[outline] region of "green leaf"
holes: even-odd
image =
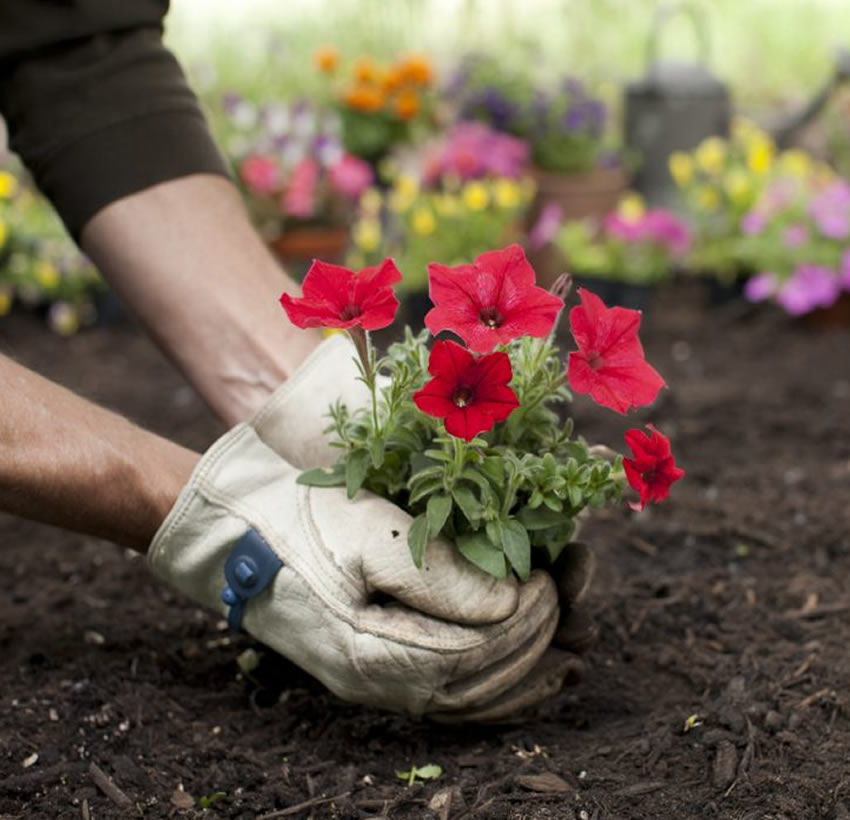
[[[414,564],[418,568],[422,567],[424,556],[429,539],[429,526],[427,518],[425,514],[421,514],[415,517],[408,532],[408,544]]]
[[[407,505],[411,506],[425,497],[443,488],[443,478],[430,478],[416,483],[415,488],[411,490]]]
[[[427,503],[426,514],[430,535],[433,539],[438,536],[442,530],[452,510],[453,504],[451,496],[445,493],[440,493],[430,496]]]
[[[503,546],[503,537],[502,522],[497,519],[486,522],[485,531],[489,540],[497,547],[502,548]]]
[[[454,486],[451,491],[454,500],[470,523],[476,524],[480,519],[483,511],[481,504],[473,491],[469,487],[459,484]]]
[[[379,437],[375,437],[370,443],[370,456],[371,464],[374,469],[378,469],[383,465],[385,453],[383,440]]]
[[[434,780],[442,776],[443,772],[442,767],[436,764],[427,764],[421,767],[411,766],[410,770],[406,771],[396,771],[397,778],[401,780],[406,781],[408,785],[412,785],[418,780]]]
[[[531,557],[531,546],[528,533],[521,523],[513,518],[504,523],[502,528],[504,553],[510,561],[513,568],[520,579],[526,581],[530,573]]]
[[[497,457],[487,457],[481,466],[481,470],[499,487],[505,482],[505,477],[502,459]]]
[[[547,529],[551,527],[563,524],[565,519],[563,513],[553,511],[546,507],[534,508],[527,506],[520,509],[516,517],[518,520],[527,531],[535,531]]]
[[[501,579],[507,577],[507,567],[504,554],[490,542],[485,533],[479,532],[471,534],[460,536],[455,540],[461,553],[465,558],[488,574]]]
[[[308,470],[300,474],[296,480],[297,484],[320,487],[331,487],[344,486],[346,482],[344,473],[341,465],[337,465],[333,469],[329,470],[318,468]]]
[[[370,462],[370,455],[368,451],[364,449],[358,449],[352,451],[347,460],[345,468],[345,480],[348,498],[352,499],[360,489],[368,473]]]
[[[581,488],[575,485],[570,485],[568,488],[568,497],[570,505],[574,508],[577,508],[581,506],[583,495]]]
[[[209,809],[222,798],[226,797],[226,793],[218,791],[208,796],[201,796],[198,801],[200,809]]]
[[[429,449],[425,451],[425,456],[431,459],[441,461],[445,463],[450,463],[454,460],[452,455],[442,450]]]

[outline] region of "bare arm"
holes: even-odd
[[[139,428],[119,416],[89,402],[0,356],[0,500],[0,510],[107,539],[144,552],[191,474],[199,455]]]
[[[194,175],[160,184],[110,204],[94,216],[82,230],[82,245],[113,287],[138,315],[147,329],[173,359],[207,403],[228,425],[248,419],[318,343],[318,336],[291,327],[277,301],[284,289],[292,293],[297,286],[285,275],[252,228],[235,187],[226,179],[210,175]]]

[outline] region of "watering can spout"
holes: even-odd
[[[811,122],[824,108],[837,88],[850,80],[850,49],[841,48],[836,52],[833,73],[816,94],[804,105],[797,110],[785,116],[781,122],[768,129],[772,134],[779,148],[786,148],[792,143],[799,131]]]

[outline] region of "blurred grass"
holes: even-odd
[[[647,39],[656,3],[652,0],[314,0],[290,0],[285,4],[256,0],[238,4],[240,17],[223,7],[217,19],[213,4],[174,3],[168,26],[169,41],[202,84],[213,77],[207,66],[214,66],[217,87],[285,97],[316,94],[324,85],[312,69],[311,56],[318,46],[332,42],[349,58],[362,53],[389,57],[406,50],[427,52],[446,70],[465,52],[485,51],[539,70],[542,76],[571,72],[595,82],[619,84],[645,72]],[[730,83],[739,106],[761,109],[802,99],[829,75],[836,46],[850,44],[850,15],[847,0],[694,0],[708,31],[711,70]],[[689,19],[680,14],[664,29],[660,51],[664,58],[695,59],[699,50]]]

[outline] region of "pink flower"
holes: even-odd
[[[788,313],[794,316],[802,315],[817,308],[830,307],[839,296],[841,285],[838,275],[830,269],[814,265],[800,265],[779,290],[777,300]]]
[[[285,214],[299,218],[309,218],[313,215],[315,206],[315,195],[320,173],[319,163],[311,157],[306,157],[298,162],[293,170],[288,187],[282,198],[282,206]]]
[[[273,194],[279,190],[281,183],[281,170],[278,162],[275,158],[261,155],[256,155],[246,158],[239,169],[240,177],[245,185],[253,191],[262,194]]]
[[[374,176],[371,166],[363,160],[350,154],[346,154],[330,168],[330,181],[333,188],[352,200],[356,199],[372,184]]]
[[[748,279],[745,285],[744,294],[747,299],[752,302],[761,302],[767,300],[776,293],[778,285],[778,281],[775,273],[763,272]]]
[[[762,212],[753,210],[749,212],[741,219],[740,228],[742,233],[747,236],[754,236],[760,234],[766,226],[767,221],[766,217]]]
[[[549,201],[544,205],[536,222],[529,233],[528,240],[529,249],[537,250],[552,241],[557,234],[563,221],[563,207],[557,201]]]
[[[793,249],[797,248],[809,241],[809,231],[807,226],[803,224],[791,224],[785,230],[783,236],[783,243],[786,248]]]

